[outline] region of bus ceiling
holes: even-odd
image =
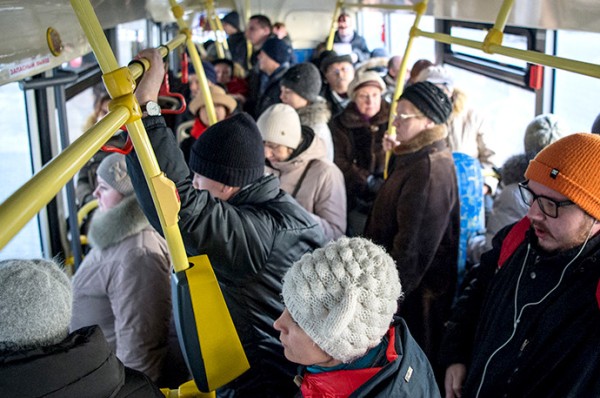
[[[69,0],[30,0],[19,2],[12,0],[0,0],[0,24],[3,34],[0,43],[0,85],[19,80],[44,72],[92,51],[79,25]],[[597,22],[600,15],[600,2],[596,0],[557,0],[553,1],[533,0],[516,0],[508,18],[507,25],[546,29],[580,30],[590,32],[600,32],[600,26]],[[103,28],[108,29],[126,22],[149,18],[157,22],[166,23],[174,22],[168,0],[92,0],[92,4]],[[220,10],[235,8],[243,15],[263,13],[276,20],[299,17],[308,10],[326,13],[335,11],[336,0],[305,0],[301,2],[294,0],[215,0],[215,7]],[[493,23],[501,3],[496,0],[470,0],[454,1],[432,0],[426,13],[438,19],[463,20]],[[376,10],[377,6],[408,5],[409,1],[366,0],[344,3],[343,8],[350,10]],[[205,1],[195,0],[177,1],[187,13],[201,12],[205,6]]]

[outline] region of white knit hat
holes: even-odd
[[[7,349],[23,349],[54,345],[67,338],[69,324],[71,319],[72,297],[70,281],[67,275],[54,262],[42,259],[30,260],[0,260],[0,348]]]
[[[415,83],[416,82],[428,81],[439,86],[445,86],[451,96],[454,89],[454,81],[449,71],[444,66],[438,65],[434,65],[428,67],[424,69],[419,73],[415,79]]]
[[[299,117],[294,108],[286,104],[275,104],[266,109],[260,116],[257,121],[257,125],[264,141],[266,141],[291,148],[296,149],[300,143],[302,138],[301,131],[301,125]]]
[[[348,363],[362,356],[371,348],[378,344],[387,331],[397,309],[397,301],[402,294],[399,276],[393,259],[379,246],[364,238],[349,238],[343,237],[311,253],[306,254],[289,269],[285,276],[282,291],[284,302],[292,317],[316,344],[335,359]]]
[[[97,175],[104,179],[108,185],[123,195],[128,196],[134,192],[133,186],[130,178],[128,174],[126,163],[124,155],[119,153],[112,153],[103,159],[97,169]]]

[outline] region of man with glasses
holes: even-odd
[[[455,306],[445,334],[441,355],[442,362],[447,366],[445,385],[446,397],[491,397],[502,396],[585,397],[600,396],[600,222],[600,170],[597,165],[600,154],[600,136],[584,133],[564,137],[542,150],[530,163],[525,174],[527,180],[519,185],[521,197],[528,208],[527,216],[517,223],[501,230],[493,240],[493,249],[483,254],[475,275]]]
[[[460,219],[457,181],[453,158],[445,140],[447,133],[445,123],[453,108],[450,100],[440,88],[429,82],[420,82],[406,88],[398,101],[395,122],[397,142],[392,137],[388,141],[396,144],[393,150],[393,166],[388,168],[389,176],[378,192],[365,231],[365,236],[384,247],[395,260],[406,297],[399,307],[399,315],[405,319],[411,332],[430,360],[435,372],[436,368],[435,360],[440,346],[444,323],[448,317],[456,287]],[[440,368],[437,373],[441,383],[444,369]]]

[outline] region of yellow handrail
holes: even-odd
[[[216,22],[217,17],[215,9],[213,0],[206,0],[206,8],[208,19],[208,21],[212,31],[215,32],[216,38],[215,44],[218,58],[225,58],[225,54],[223,46],[222,33],[222,27],[219,34],[219,29]]]
[[[409,38],[406,46],[404,55],[396,79],[396,84],[389,114],[387,135],[391,136],[395,135],[395,128],[393,124],[396,113],[396,108],[399,96],[402,94],[406,77],[408,65],[408,61],[412,48],[414,39],[416,36],[417,29],[422,17],[427,10],[428,0],[425,0],[411,7],[416,13],[414,22],[409,34]],[[388,175],[388,167],[391,156],[391,150],[386,152],[384,172],[384,179],[387,179]]]
[[[216,114],[213,101],[208,87],[208,83],[198,51],[193,41],[192,42],[191,32],[183,19],[184,12],[182,7],[177,4],[175,0],[169,0],[173,14],[176,19],[180,32],[184,33],[187,37],[186,41],[187,49],[199,80],[200,89],[205,101],[205,107],[209,121],[209,125],[212,125],[217,122]]]
[[[63,187],[109,139],[129,118],[129,113],[125,107],[118,107],[109,112],[106,116],[47,164],[26,183],[23,185],[0,205],[0,249],[4,247],[26,224],[33,217],[56,196]]]
[[[336,28],[337,19],[341,9],[344,4],[344,0],[338,0],[336,4],[336,6],[333,15],[329,33],[326,45],[326,50],[332,51],[331,50],[333,49],[333,45]]]
[[[574,60],[546,54],[528,50],[523,50],[497,45],[491,45],[490,49],[492,53],[503,55],[533,63],[569,71],[593,77],[600,78],[600,65]],[[417,30],[417,36],[426,37],[448,44],[456,44],[468,47],[482,50],[482,42],[454,37],[446,34],[428,32]]]

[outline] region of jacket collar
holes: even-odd
[[[149,223],[139,206],[135,195],[129,195],[122,200],[118,205],[104,212],[96,211],[89,228],[88,237],[92,247],[103,249],[116,244],[128,237],[136,234],[149,227]]]
[[[443,140],[447,137],[448,133],[445,125],[437,125],[432,128],[424,130],[411,140],[403,143],[394,148],[394,153],[397,155],[404,155],[416,152],[423,148],[432,144],[435,142]]]

